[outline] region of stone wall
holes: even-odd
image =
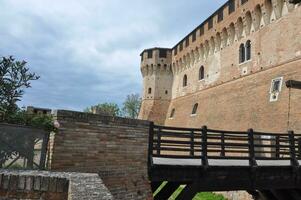
[[[7,200],[11,199],[20,200],[24,199],[31,200],[78,200],[90,199],[91,200],[95,199],[100,200],[111,200],[114,198],[112,196],[101,180],[97,174],[68,173],[64,173],[41,171],[20,171],[0,170],[0,199]]]
[[[98,173],[113,195],[115,199],[129,200],[135,199],[140,200],[151,199],[151,194],[150,185],[148,180],[147,167],[148,136],[149,122],[145,121],[111,117],[84,113],[59,110],[55,112],[56,124],[59,126],[58,131],[53,139],[53,146],[51,150],[52,154],[50,169],[53,170],[77,172],[89,172]]]

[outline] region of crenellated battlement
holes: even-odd
[[[147,49],[145,50],[140,54],[141,58],[141,72],[143,76],[143,77],[148,76],[155,74],[160,75],[158,74],[168,73],[172,73],[171,68],[172,53],[171,49],[163,48],[150,48],[152,49]]]
[[[192,32],[188,35],[172,48],[173,55],[172,62],[172,69],[174,73],[178,73],[193,65],[199,61],[205,61],[210,56],[221,51],[258,31],[268,25],[275,22],[283,16],[294,10],[298,5],[291,4],[287,1],[279,0],[249,0],[242,4],[243,1],[239,0],[231,0],[226,3]],[[234,11],[231,11],[231,5],[234,5]]]

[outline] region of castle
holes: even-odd
[[[285,83],[289,80],[301,81],[301,10],[300,1],[290,2],[286,0],[229,0],[183,39],[172,48],[153,48],[144,50],[141,54],[141,70],[143,78],[143,86],[142,105],[140,111],[139,118],[153,121],[158,124],[170,126],[193,127],[200,127],[204,125],[215,129],[238,130],[246,130],[250,128],[267,131],[284,132],[290,129],[301,132],[301,90],[286,87]]]

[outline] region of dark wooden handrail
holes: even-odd
[[[292,166],[298,166],[298,158],[301,158],[301,136],[291,131],[287,133],[269,133],[257,132],[250,128],[247,132],[239,131],[235,131],[215,130],[209,129],[205,126],[199,129],[195,128],[165,127],[152,124],[150,125],[149,152],[149,157],[153,157],[191,159],[201,159],[202,165],[207,166],[208,164],[208,159],[226,159],[249,160],[249,165],[253,167],[257,165],[256,160],[286,160],[290,161]]]

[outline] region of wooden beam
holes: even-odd
[[[153,193],[160,187],[163,182],[151,182],[151,186],[152,192]]]
[[[286,85],[288,88],[301,89],[301,81],[289,80],[286,82]]]
[[[193,184],[187,184],[185,187],[177,197],[176,200],[192,200],[194,197],[198,192],[197,187],[196,188],[195,184],[191,183]]]
[[[169,198],[176,190],[180,185],[179,183],[173,182],[168,182],[157,194],[154,198],[154,200],[165,200],[169,199]]]

